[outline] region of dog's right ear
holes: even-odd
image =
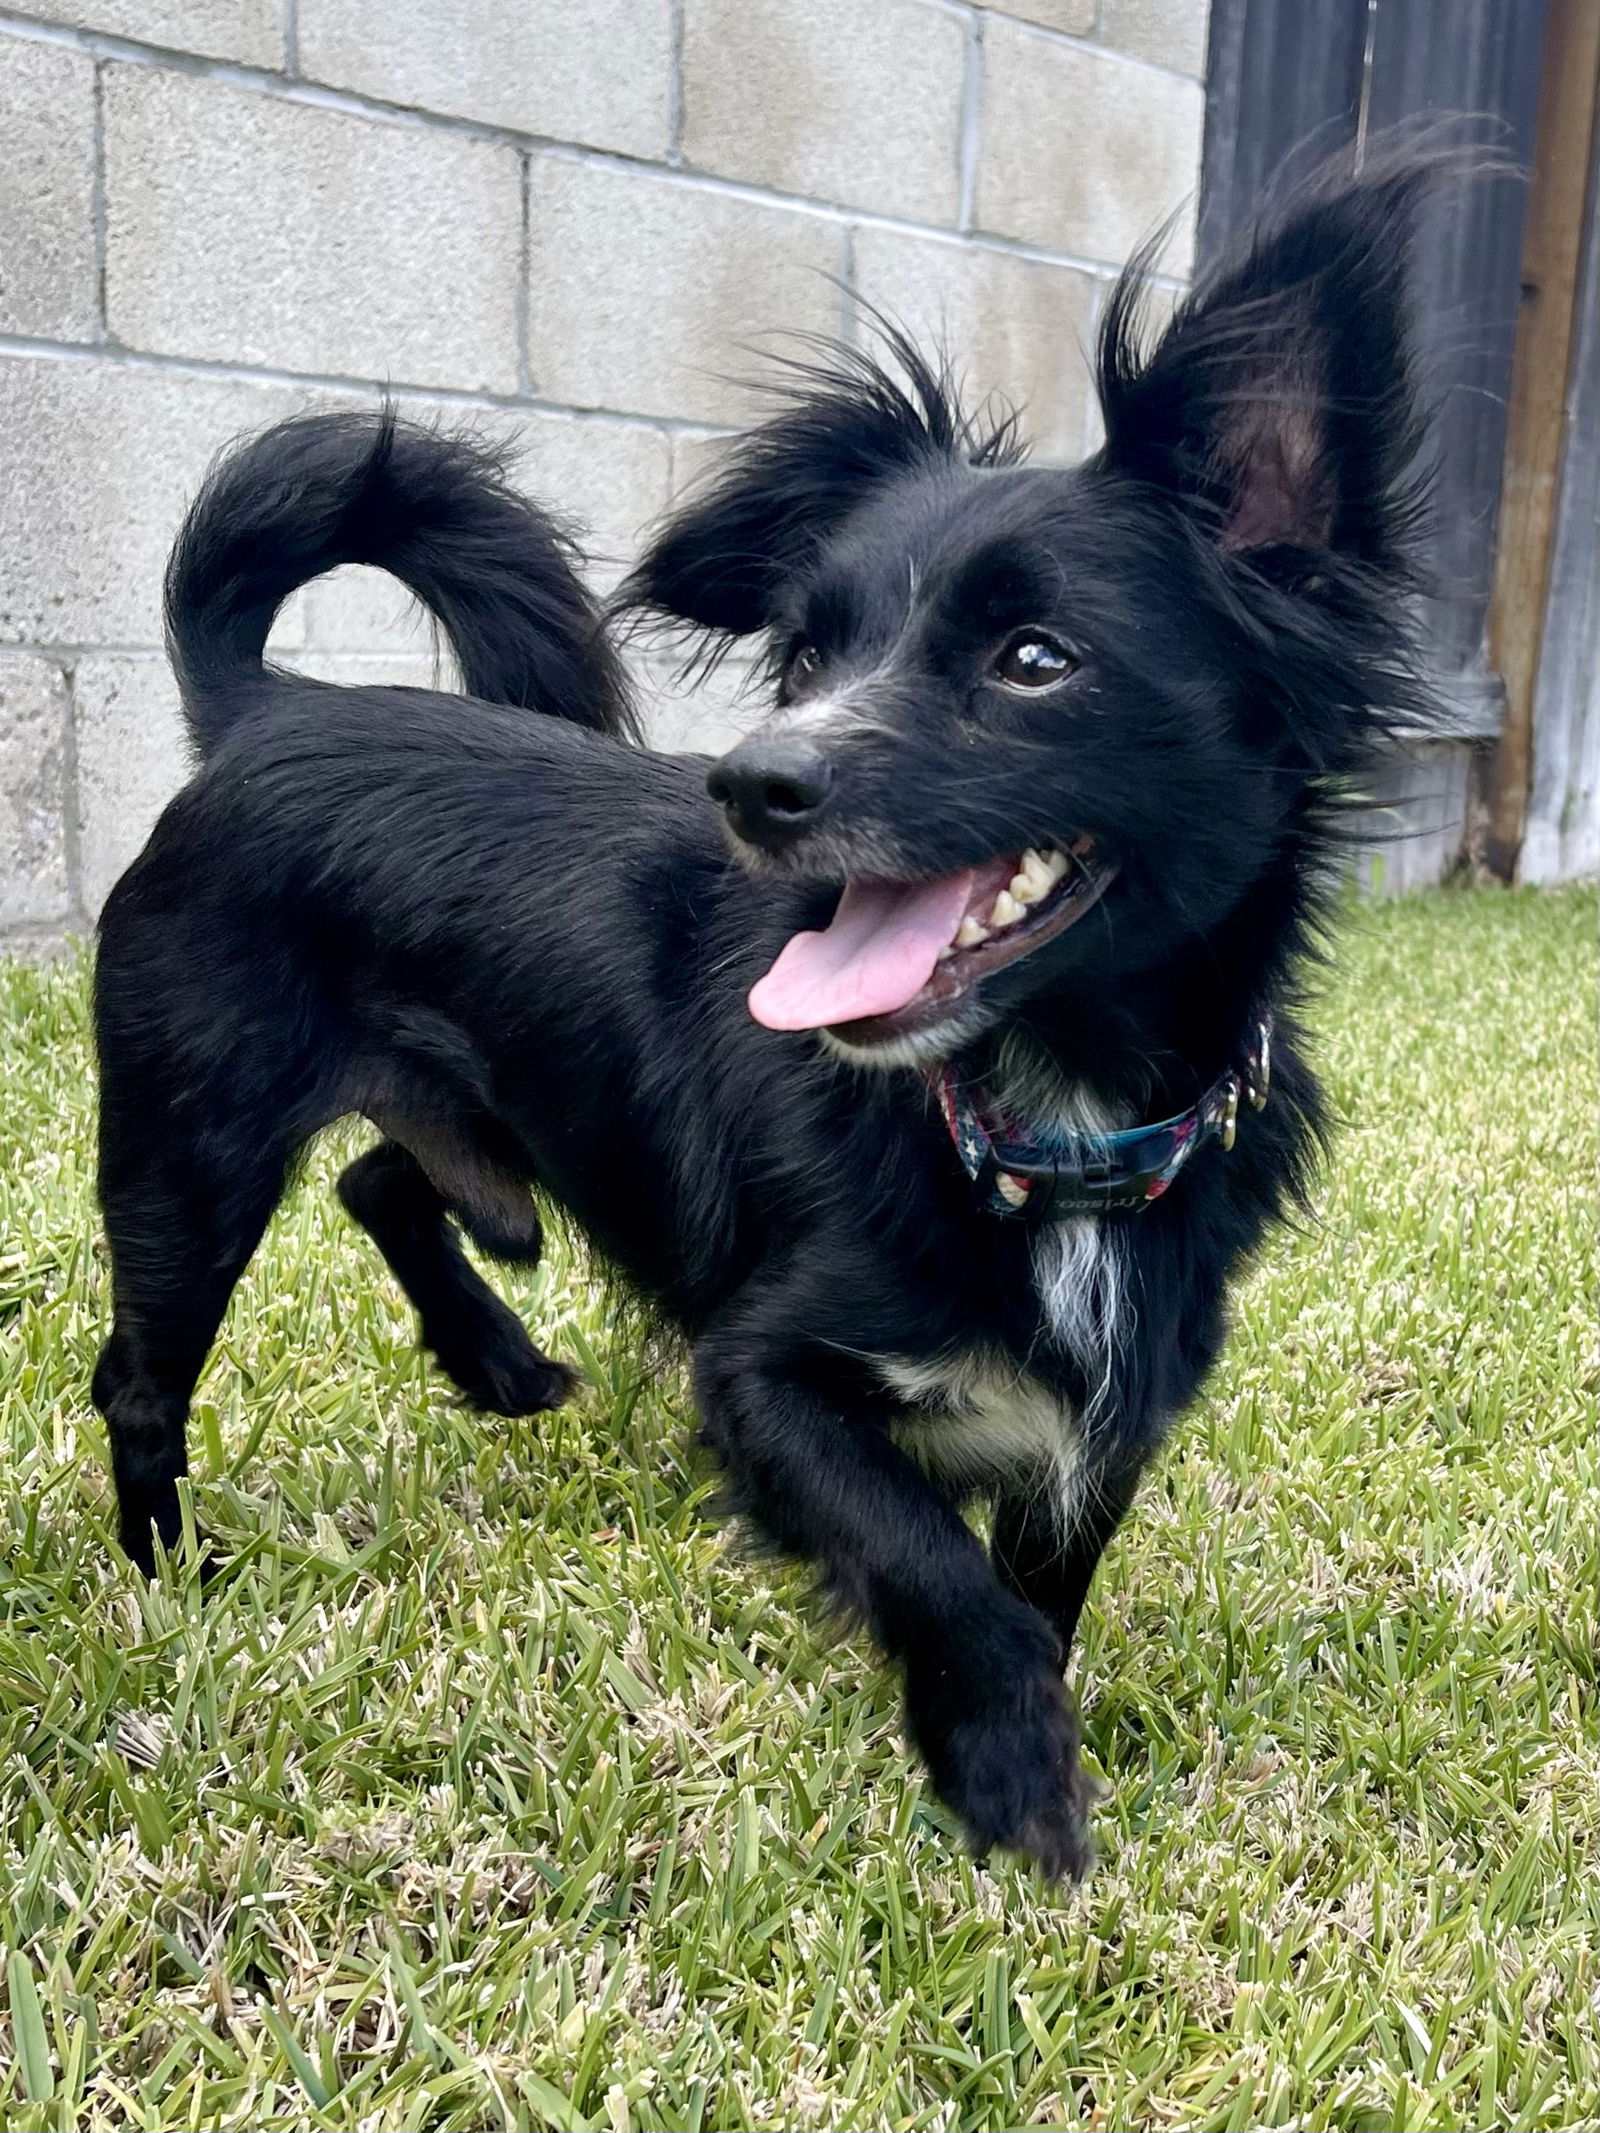
[[[775,389],[786,403],[780,413],[743,436],[702,491],[668,519],[617,596],[619,606],[654,613],[699,630],[743,637],[768,626],[780,588],[804,570],[829,536],[880,485],[948,458],[990,463],[1013,454],[1011,424],[1002,421],[986,436],[975,431],[961,412],[948,372],[929,363],[900,331],[878,320],[885,355],[829,345],[816,359],[789,360]]]

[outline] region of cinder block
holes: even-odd
[[[274,620],[266,648],[268,659],[278,663],[292,663],[292,656],[305,648],[306,642],[306,616],[309,587],[303,587],[290,597]]]
[[[98,334],[97,268],[93,224],[94,66],[82,52],[9,36],[0,43],[0,329],[58,339],[91,340]]]
[[[966,31],[961,18],[915,0],[807,0],[685,0],[683,51],[684,154],[695,167],[766,187],[926,221],[955,220]]]
[[[64,742],[68,693],[60,670],[44,659],[26,652],[0,652],[0,926],[60,922],[68,916],[70,904],[64,829]]]
[[[995,0],[989,12],[999,11],[1045,28],[1068,34],[1081,35],[1093,32],[1096,16],[1096,0]]]
[[[518,158],[514,150],[441,130],[375,121],[253,93],[189,74],[114,65],[105,78],[108,320],[113,333],[135,347],[298,371],[507,391],[515,390],[521,205]]]
[[[678,429],[672,436],[671,496],[674,504],[707,479],[721,463],[727,452],[731,435],[727,429]]]
[[[158,655],[93,655],[78,660],[73,677],[77,765],[77,808],[80,886],[86,911],[95,916],[113,885],[141,849],[165,804],[193,772],[175,684],[165,660]]]
[[[311,396],[291,389],[207,379],[107,362],[0,356],[0,500],[0,642],[160,647],[160,592],[166,556],[184,510],[216,450],[234,437],[305,409]]]
[[[1101,0],[1098,33],[1100,40],[1136,57],[1196,78],[1205,77],[1210,0]]]
[[[536,390],[568,405],[714,421],[747,419],[750,401],[730,381],[759,366],[752,346],[785,329],[834,332],[840,319],[840,292],[826,277],[843,269],[842,226],[811,213],[758,204],[705,187],[537,154],[530,158],[530,363]]]
[[[544,0],[508,6],[505,0],[459,0],[445,8],[435,0],[300,0],[298,18],[299,69],[309,78],[397,103],[648,158],[663,158],[669,145],[670,15],[668,0]]]
[[[648,746],[661,752],[721,755],[758,724],[770,706],[770,698],[755,667],[755,659],[736,648],[709,673],[686,679],[665,652],[643,652],[630,667]]]
[[[571,525],[589,562],[592,581],[607,590],[637,552],[641,532],[663,513],[670,499],[673,443],[669,433],[640,424],[536,413],[518,417],[506,427],[513,448],[512,475],[519,488]]]
[[[1204,98],[1201,86],[1114,55],[1069,45],[994,17],[987,23],[976,210],[979,227],[1038,246],[1118,265],[1169,213],[1181,212],[1161,263],[1169,273],[1187,274],[1192,260],[1195,199],[1199,177]]]
[[[284,8],[281,0],[49,0],[49,4],[30,6],[24,11],[55,22],[207,57],[233,59],[273,70],[284,62]]]
[[[1082,456],[1090,389],[1086,350],[1091,339],[1096,283],[1090,275],[965,243],[918,238],[880,229],[861,229],[855,242],[859,293],[907,327],[922,347],[947,352],[974,405],[992,392],[1022,410],[1024,431],[1039,458],[1072,463]]]
[[[401,686],[460,693],[460,673],[441,633],[433,644],[425,634],[415,649],[359,653],[306,650],[284,663],[315,679],[346,686]]]
[[[432,625],[424,609],[406,587],[385,572],[364,566],[345,566],[314,581],[296,597],[305,619],[301,650],[316,655],[373,654],[410,659],[430,653]],[[294,657],[287,662],[308,670],[303,659]]]

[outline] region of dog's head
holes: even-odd
[[[797,934],[750,996],[756,1018],[775,1028],[819,1028],[854,1059],[887,1063],[938,1058],[1042,996],[1092,992],[1116,972],[1149,968],[1213,934],[1258,888],[1310,867],[1319,809],[1360,764],[1374,724],[1411,703],[1404,630],[1417,432],[1406,340],[1405,262],[1418,204],[1442,157],[1402,152],[1357,176],[1320,174],[1193,291],[1150,353],[1140,351],[1140,269],[1130,269],[1111,298],[1098,352],[1105,447],[1072,472],[1026,467],[1007,424],[984,435],[960,414],[947,380],[891,332],[884,360],[849,352],[797,370],[782,412],[742,440],[710,490],[667,524],[629,588],[636,602],[725,639],[766,633],[776,685],[773,713],[710,773],[737,852],[755,869],[842,888],[828,929]]]

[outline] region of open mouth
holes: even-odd
[[[868,1046],[934,1027],[952,1015],[974,983],[1060,936],[1097,901],[1116,871],[1098,858],[1093,839],[1082,835],[1064,848],[1031,849],[927,882],[849,882],[826,931],[795,934],[748,997],[755,1020],[777,1030],[828,1029],[853,1046]]]

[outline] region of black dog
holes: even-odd
[[[1404,153],[1305,189],[1191,295],[1148,359],[1138,351],[1136,275],[1118,287],[1101,341],[1105,448],[1072,474],[1026,469],[1007,429],[980,436],[909,346],[895,347],[905,382],[859,355],[819,365],[655,544],[632,580],[631,601],[708,632],[770,637],[778,708],[713,771],[631,748],[618,673],[555,535],[473,447],[376,418],[310,418],[258,438],[215,473],[177,545],[168,589],[172,648],[203,765],[106,906],[97,973],[105,1204],[117,1315],[94,1385],[111,1431],[125,1548],[140,1565],[178,1535],[186,1405],[229,1296],[310,1134],[359,1111],[386,1135],[339,1187],[418,1307],[423,1339],[464,1392],[502,1414],[555,1404],[569,1382],[467,1265],[451,1223],[505,1261],[538,1257],[537,1184],[691,1345],[700,1411],[745,1515],[866,1620],[903,1672],[911,1732],[976,1844],[1020,1847],[1057,1872],[1090,1858],[1064,1659],[1094,1570],[1152,1453],[1219,1350],[1226,1279],[1302,1186],[1321,1112],[1291,1019],[1339,798],[1377,727],[1416,702],[1404,627],[1415,427],[1404,322],[1406,244],[1439,158]],[[405,689],[334,689],[263,668],[270,619],[296,584],[350,559],[381,564],[417,590],[453,636],[474,701]],[[974,1493],[994,1507],[989,1549],[960,1515]]]

